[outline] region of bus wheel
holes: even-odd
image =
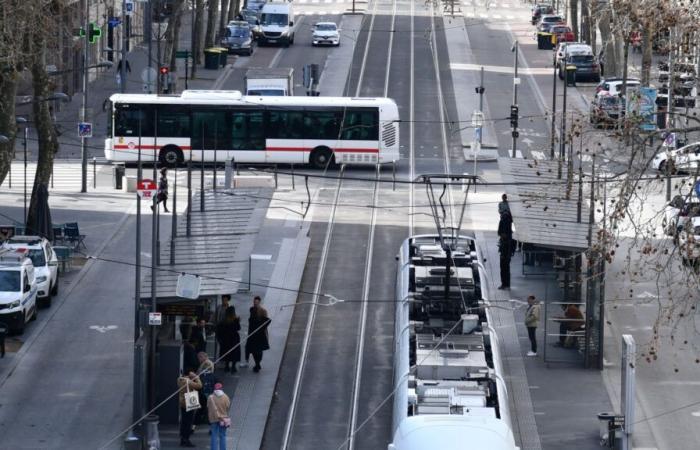
[[[178,147],[174,146],[168,146],[161,149],[159,156],[159,160],[162,165],[169,167],[174,167],[183,162],[184,158],[182,152]]]
[[[310,158],[310,162],[312,166],[318,169],[325,169],[330,166],[333,162],[334,157],[332,152],[329,148],[325,147],[318,147],[312,151]]]

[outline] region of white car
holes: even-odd
[[[693,263],[700,259],[700,217],[693,217],[690,223],[679,232],[678,239],[678,245],[681,258],[684,264]]]
[[[35,277],[35,283],[37,290],[38,302],[46,306],[50,306],[52,297],[58,294],[58,264],[57,257],[50,243],[47,239],[37,236],[14,236],[3,244],[3,248],[11,249],[26,253],[27,257],[31,259],[34,267]]]
[[[341,31],[334,22],[320,22],[316,23],[312,31],[312,45],[315,46],[324,44],[336,46],[340,46],[340,36],[339,32]]]
[[[654,156],[652,163],[652,168],[665,173],[667,165],[671,162],[673,171],[693,173],[698,169],[698,164],[700,161],[700,142],[696,142],[674,150],[663,151]]]
[[[596,96],[607,95],[619,95],[622,89],[623,79],[621,78],[609,78],[601,81],[596,87]],[[640,80],[635,78],[627,78],[627,89],[636,88],[640,87]]]
[[[555,58],[555,65],[559,66],[560,61],[564,58],[566,49],[567,46],[571,46],[586,45],[585,43],[579,42],[559,42],[555,50],[556,53]]]
[[[22,335],[28,321],[36,319],[37,313],[36,296],[37,292],[34,269],[31,261],[24,253],[6,249],[0,249],[0,321],[12,331]]]
[[[681,195],[677,195],[664,207],[664,216],[662,220],[662,225],[665,233],[670,236],[676,236],[686,225],[689,219],[700,215],[700,199],[694,196],[691,198]]]

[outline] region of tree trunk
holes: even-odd
[[[33,115],[38,138],[38,156],[37,167],[27,219],[27,225],[29,229],[37,229],[38,200],[37,195],[38,188],[42,185],[48,190],[55,155],[59,147],[57,136],[53,124],[48,102],[39,100],[33,102]],[[34,36],[33,49],[33,60],[30,67],[32,78],[33,91],[35,99],[44,99],[50,97],[50,82],[45,67],[46,30],[40,29]]]
[[[654,32],[654,27],[653,22],[649,21],[643,31],[643,38],[641,80],[642,86],[650,86],[650,73],[652,65],[652,44]]]
[[[235,20],[236,17],[240,10],[240,0],[230,0],[230,4],[228,14],[228,21]]]
[[[600,11],[598,23],[598,28],[601,34],[601,39],[605,47],[603,51],[605,56],[605,61],[604,65],[605,75],[608,78],[615,76],[617,73],[617,61],[615,53],[610,24],[610,10],[606,8]]]
[[[230,0],[221,0],[221,12],[219,18],[219,28],[220,32],[223,31],[228,22],[227,20],[229,7],[230,7]],[[219,36],[220,39],[223,36]]]
[[[14,154],[14,149],[16,132],[15,105],[15,100],[17,85],[17,72],[13,70],[5,72],[0,72],[0,133],[9,139],[8,144],[0,144],[0,185],[2,185],[9,171]]]
[[[215,39],[219,32],[217,28],[218,21],[217,17],[220,1],[218,0],[208,0],[208,8],[207,25],[205,37],[205,48],[214,46],[216,41]]]
[[[589,0],[580,0],[581,2],[582,19],[581,32],[582,40],[592,46],[594,54],[596,54],[596,50],[595,41],[591,37],[591,16],[589,6]]]
[[[175,54],[179,47],[179,32],[181,25],[181,20],[184,9],[185,0],[176,0],[173,4],[172,14],[165,32],[165,41],[164,60],[169,67],[171,73],[177,72],[176,58]]]
[[[579,32],[578,9],[578,0],[569,0],[570,16],[570,25],[574,34],[576,41],[580,40],[579,39]]]
[[[204,0],[195,0],[195,21],[193,39],[193,46],[194,64],[202,64],[203,55],[201,43],[201,38],[203,34],[202,30],[203,30]],[[193,77],[195,72],[193,67]]]

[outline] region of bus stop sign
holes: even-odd
[[[153,199],[157,191],[157,185],[154,180],[148,179],[144,179],[137,182],[137,193],[141,198],[149,200]]]

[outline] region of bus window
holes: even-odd
[[[326,110],[320,111],[306,110],[304,116],[304,134],[306,139],[320,139],[333,140],[338,139],[340,131],[340,125],[342,117],[342,110]]]
[[[268,111],[268,129],[267,138],[274,139],[303,139],[303,113],[300,111]]]
[[[227,116],[226,111],[222,110],[216,111],[194,111],[192,114],[192,137],[191,144],[193,150],[207,149],[209,150],[218,149],[222,150],[231,148],[231,141],[227,131]]]
[[[378,114],[376,109],[348,109],[345,114],[341,139],[346,140],[378,140]]]
[[[232,112],[232,128],[233,150],[265,150],[265,137],[264,130],[263,111],[259,110],[241,110]]]
[[[147,106],[135,105],[117,105],[115,112],[115,127],[114,136],[139,136],[139,128],[141,136],[154,136],[153,119],[153,109]]]
[[[159,137],[175,137],[190,138],[190,114],[188,109],[180,107],[168,106],[160,106],[158,109],[158,121],[157,128]]]

